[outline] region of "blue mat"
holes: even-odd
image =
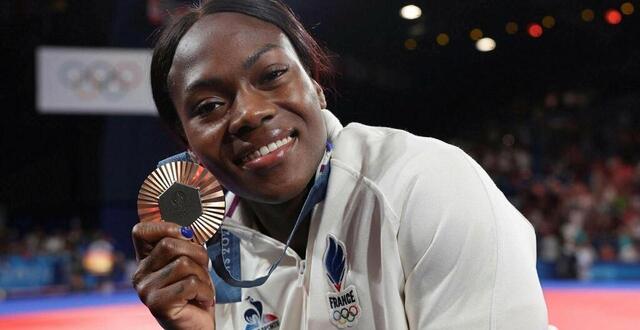
[[[626,290],[635,291],[640,290],[640,281],[609,281],[587,282],[571,280],[545,280],[541,282],[543,290],[546,289],[559,289],[592,290],[592,289],[599,290]]]
[[[62,296],[50,297],[30,298],[10,300],[0,302],[0,315],[12,315],[20,313],[37,312],[73,308],[89,307],[104,306],[118,304],[126,304],[141,303],[136,293],[132,291],[126,292],[107,294],[77,294]]]

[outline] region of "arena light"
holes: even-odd
[[[415,39],[411,38],[405,40],[404,45],[405,49],[410,50],[415,50],[417,47],[417,42]]]
[[[589,9],[584,9],[581,13],[581,17],[583,21],[588,22],[590,22],[594,20],[595,14],[593,10]]]
[[[516,34],[519,28],[517,23],[513,22],[508,22],[505,27],[505,31],[509,34],[511,35]]]
[[[496,46],[496,42],[491,38],[487,37],[480,39],[476,41],[476,49],[479,51],[484,52],[488,52],[494,50]]]
[[[100,276],[109,274],[113,269],[115,262],[115,257],[112,251],[102,247],[98,247],[96,248],[90,248],[85,254],[82,259],[82,265],[89,273]]]
[[[545,16],[542,20],[542,26],[548,29],[550,29],[555,26],[556,22],[555,18],[552,16]]]
[[[616,25],[620,23],[622,19],[622,15],[618,10],[614,9],[609,9],[605,12],[604,16],[606,22],[612,25]]]
[[[402,7],[400,11],[400,16],[405,19],[409,20],[413,20],[418,18],[422,16],[422,11],[419,6],[413,5],[407,5],[403,7]]]
[[[483,37],[483,35],[484,35],[482,30],[478,28],[475,28],[471,30],[469,34],[470,39],[474,41],[477,41]]]
[[[543,29],[541,25],[536,23],[532,23],[528,25],[527,29],[527,33],[533,38],[537,38],[541,37],[543,33]]]
[[[448,44],[450,40],[449,36],[445,33],[440,33],[436,38],[436,42],[441,46],[445,46]]]
[[[634,10],[635,10],[634,5],[630,2],[626,2],[622,4],[620,8],[621,12],[625,15],[629,15],[633,14]]]

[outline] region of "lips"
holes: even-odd
[[[237,152],[234,163],[238,166],[245,170],[262,170],[276,165],[284,159],[285,155],[296,143],[298,139],[298,135],[296,129],[273,129],[265,131],[254,131],[251,137],[246,137],[245,141]]]
[[[285,138],[271,142],[258,148],[252,152],[251,152],[246,156],[242,158],[242,163],[246,163],[256,159],[260,157],[266,156],[271,153],[278,151],[281,148],[293,142],[295,140],[290,136],[285,137]]]

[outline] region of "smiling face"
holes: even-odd
[[[177,48],[168,78],[170,95],[182,124],[189,146],[225,187],[244,198],[265,203],[283,203],[301,194],[312,178],[324,152],[326,131],[320,110],[326,106],[321,87],[309,77],[289,40],[283,32],[275,26],[250,16],[234,13],[218,13],[201,17],[182,38]]]

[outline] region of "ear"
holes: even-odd
[[[320,85],[316,80],[312,79],[312,81],[314,85],[315,91],[322,109],[326,109],[327,105],[326,100],[323,89]]]

